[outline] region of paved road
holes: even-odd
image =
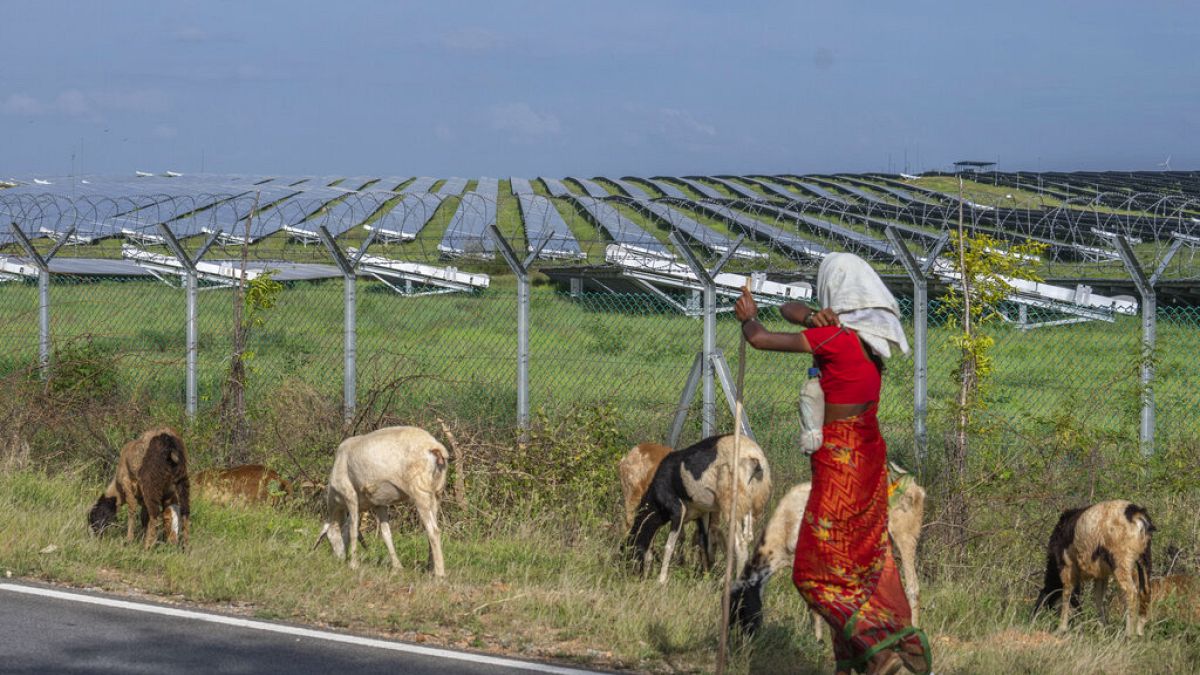
[[[576,670],[348,635],[233,617],[28,584],[0,583],[0,673],[338,673],[404,673],[437,675],[463,673],[494,675],[531,672],[584,673]]]

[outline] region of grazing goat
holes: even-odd
[[[186,545],[190,527],[190,505],[186,450],[182,439],[175,430],[164,427],[147,431],[121,448],[115,477],[89,512],[88,520],[92,531],[98,535],[115,519],[118,508],[125,504],[127,511],[127,541],[133,541],[135,528],[134,505],[140,506],[140,520],[145,527],[144,548],[148,549],[156,542],[158,535],[158,522],[161,517],[169,542]]]
[[[257,464],[233,467],[226,469],[211,469],[198,472],[194,478],[196,490],[212,501],[228,505],[236,502],[251,503],[265,502],[274,506],[283,498],[291,497],[292,491],[292,484],[270,468]]]
[[[739,626],[748,634],[756,633],[762,622],[764,588],[770,577],[781,569],[793,566],[800,527],[811,491],[811,483],[805,482],[795,486],[780,500],[759,542],[754,555],[733,586],[731,601],[731,625]],[[911,610],[912,625],[917,626],[919,621],[919,581],[916,571],[916,550],[922,526],[926,493],[911,475],[893,464],[890,468],[891,480],[889,487],[888,530],[899,552],[906,594]],[[824,622],[816,612],[812,612],[815,636],[820,641]]]
[[[644,571],[650,559],[650,545],[662,525],[670,526],[658,579],[659,583],[666,583],[670,560],[682,527],[693,520],[708,518],[717,529],[731,511],[739,524],[735,530],[734,549],[738,566],[744,564],[756,517],[760,517],[769,497],[771,482],[769,466],[762,450],[752,439],[743,438],[737,473],[738,499],[736,505],[732,501],[732,473],[734,442],[732,434],[711,437],[685,449],[669,453],[663,458],[640,501],[625,544],[640,572]],[[701,527],[701,548],[711,554],[711,545],[706,528]]]
[[[371,510],[376,517],[393,566],[399,568],[401,564],[395,552],[388,517],[389,505],[406,499],[414,505],[428,537],[434,576],[441,577],[445,575],[438,520],[439,500],[446,483],[447,450],[431,434],[417,427],[389,427],[345,440],[338,446],[326,493],[327,515],[316,545],[327,538],[339,560],[345,558],[348,545],[351,568],[357,568],[357,536],[345,536],[358,532],[360,512]]]
[[[1145,508],[1124,500],[1112,500],[1064,512],[1052,532],[1048,546],[1044,584],[1038,596],[1034,610],[1035,616],[1043,606],[1061,603],[1059,632],[1067,631],[1071,609],[1081,606],[1079,596],[1084,581],[1094,580],[1094,595],[1102,623],[1107,619],[1103,600],[1109,577],[1114,577],[1123,595],[1126,613],[1126,634],[1142,636],[1148,616],[1150,596],[1149,583],[1151,572],[1151,534],[1155,528]],[[1069,599],[1061,598],[1065,591]]]

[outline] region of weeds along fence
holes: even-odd
[[[958,230],[991,236],[997,248],[1032,239],[1046,244],[1043,254],[1023,261],[1044,283],[1022,285],[994,308],[985,330],[996,341],[983,414],[971,432],[992,462],[1059,447],[1140,446],[1147,454],[1200,439],[1194,355],[1200,351],[1200,293],[1197,289],[1196,225],[1200,204],[1173,196],[1100,194],[1052,204],[1024,193],[997,205],[997,195],[889,192],[880,187],[803,199],[794,185],[795,199],[713,199],[549,197],[542,184],[519,196],[502,180],[494,192],[479,185],[464,194],[347,191],[333,199],[255,190],[232,194],[68,197],[0,191],[0,376],[42,378],[48,386],[151,401],[184,417],[215,416],[235,377],[249,418],[286,390],[300,388],[348,415],[386,412],[401,420],[427,410],[477,426],[536,432],[582,414],[600,421],[622,445],[644,440],[687,442],[732,425],[730,409],[740,327],[729,310],[745,278],[751,278],[768,329],[788,330],[774,306],[789,298],[809,302],[818,263],[830,251],[852,251],[870,260],[899,296],[914,352],[888,362],[880,414],[890,446],[905,463],[937,466],[954,420],[957,321],[940,298],[955,281],[949,236]],[[745,390],[749,428],[774,459],[798,467],[796,398],[808,358],[749,350]]]

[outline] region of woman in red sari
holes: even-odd
[[[822,444],[811,456],[812,488],[796,548],[793,580],[803,599],[831,625],[838,673],[861,672],[890,675],[904,669],[927,674],[932,663],[925,634],[911,625],[911,612],[895,565],[887,529],[888,484],[886,444],[880,434],[876,416],[884,360],[893,350],[908,351],[895,299],[871,267],[853,254],[837,253],[825,257],[818,272],[817,293],[822,309],[817,312],[797,302],[781,306],[783,318],[808,329],[799,333],[768,332],[757,320],[757,306],[747,290],[734,306],[748,342],[757,349],[811,353],[820,372],[825,401]]]

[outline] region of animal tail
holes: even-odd
[[[446,470],[448,459],[446,455],[446,451],[441,447],[436,447],[436,446],[429,449],[430,454],[434,457],[436,468],[434,469],[438,472],[442,472]]]
[[[149,442],[149,449],[154,451],[161,452],[163,456],[172,467],[176,467],[184,462],[184,453],[177,437],[172,434],[164,432],[157,435]]]
[[[1139,592],[1144,594],[1149,592],[1149,580],[1152,573],[1151,544],[1152,534],[1156,529],[1146,509],[1131,502],[1125,509],[1125,518],[1146,534],[1146,542],[1145,547],[1138,559],[1136,567]]]

